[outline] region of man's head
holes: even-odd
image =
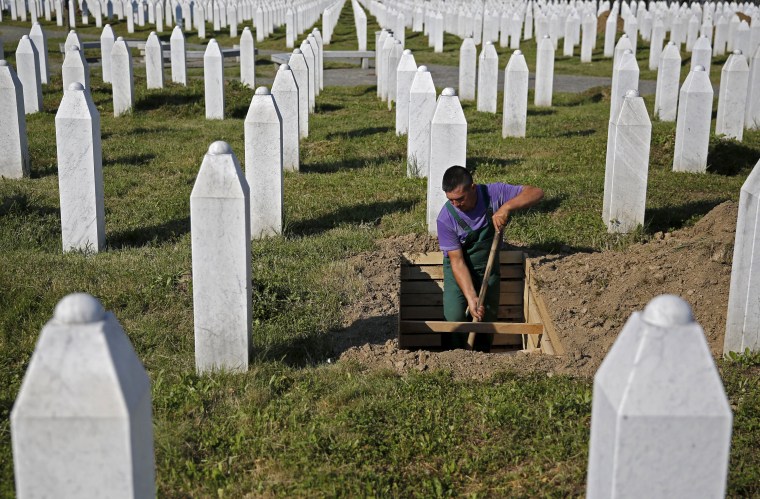
[[[469,211],[475,208],[477,197],[476,188],[471,174],[462,166],[452,166],[446,170],[443,177],[442,184],[442,188],[452,205],[462,211]]]

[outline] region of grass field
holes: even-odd
[[[340,325],[342,307],[359,297],[360,287],[343,259],[375,247],[376,239],[425,231],[425,180],[405,178],[406,139],[394,135],[394,114],[375,98],[375,87],[325,88],[310,119],[310,137],[301,143],[301,173],[285,175],[285,234],[281,237],[252,243],[255,357],[247,374],[194,375],[189,196],[206,148],[214,140],[227,140],[243,163],[243,122],[253,91],[231,80],[225,87],[228,120],[205,121],[202,81],[147,92],[143,69],[136,68],[136,112],[114,119],[110,89],[93,70],[93,97],[101,115],[108,251],[95,255],[61,254],[54,116],[62,95],[59,74],[45,90],[44,112],[27,117],[33,177],[0,183],[0,496],[13,495],[9,415],[39,332],[59,299],[75,290],[93,293],[119,319],[151,377],[158,489],[161,497],[269,495],[350,496],[575,496],[584,492],[591,402],[591,380],[500,372],[489,382],[458,381],[445,371],[401,377],[388,372],[367,372],[358,365],[328,363],[330,331]],[[470,103],[464,106],[468,122],[468,164],[479,182],[500,181],[538,185],[547,192],[542,205],[515,216],[508,237],[513,242],[542,251],[601,251],[648,239],[654,233],[690,225],[722,201],[738,199],[740,187],[760,155],[760,131],[747,131],[743,143],[712,138],[707,175],[673,174],[674,123],[653,122],[646,223],[638,233],[624,237],[608,235],[600,218],[610,90],[599,88],[578,95],[558,94],[552,109],[529,108],[527,139],[501,139],[501,116],[478,113]],[[731,497],[760,495],[760,358],[750,356],[718,363],[735,415],[728,490]],[[407,39],[419,62],[455,63],[459,40],[447,36],[447,52],[440,56],[423,47],[423,38],[410,34]],[[350,46],[353,23],[349,3],[336,30],[334,49]],[[258,47],[284,50],[284,30]],[[558,71],[591,74],[574,62],[557,63]],[[594,71],[609,75],[609,61],[601,61]],[[6,42],[7,55],[16,48]]]

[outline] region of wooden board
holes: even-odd
[[[528,267],[527,285],[529,286],[531,294],[530,300],[535,304],[536,310],[544,326],[546,334],[550,343],[550,347],[556,355],[563,355],[565,350],[560,341],[543,298],[542,298],[535,280],[530,269],[529,264]]]
[[[400,302],[401,307],[405,308],[409,306],[443,306],[443,293],[439,292],[437,293],[429,293],[407,294],[401,295]],[[519,305],[523,300],[517,301],[517,297],[522,293],[500,293],[500,305]]]
[[[444,320],[443,306],[410,306],[401,308],[400,316],[401,320]],[[499,306],[498,321],[521,321],[523,316],[519,306]]]
[[[543,331],[543,324],[514,323],[492,322],[482,322],[478,323],[468,322],[424,321],[408,321],[402,320],[400,323],[400,328],[405,334],[438,333],[467,333],[471,332],[488,334],[503,335],[520,335],[524,334],[535,335],[540,335]]]
[[[416,253],[412,254],[404,253],[403,256],[406,260],[406,262],[402,262],[402,265],[442,265],[443,257],[443,252],[430,252],[428,253]],[[500,251],[500,263],[503,264],[517,263],[522,264],[524,261],[524,252],[517,250],[513,250],[509,251]]]
[[[442,280],[432,280],[428,281],[401,281],[400,291],[402,295],[411,294],[417,294],[442,293],[444,285]],[[500,293],[517,293],[523,295],[524,281],[520,280],[502,280],[500,284]]]
[[[443,269],[442,265],[420,265],[402,264],[401,269],[401,281],[428,280],[443,280]],[[502,264],[500,267],[500,275],[501,279],[524,279],[524,274],[523,266],[520,264]]]

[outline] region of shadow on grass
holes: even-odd
[[[324,112],[324,113],[336,111],[344,109],[344,106],[334,104],[322,103],[317,103],[316,106],[316,112]]]
[[[678,206],[667,206],[659,208],[647,209],[645,216],[645,231],[651,234],[679,229],[683,227],[687,221],[696,217],[700,217],[706,214],[718,205],[725,201],[725,199],[709,199],[711,200],[694,201]]]
[[[552,109],[528,109],[527,111],[527,115],[530,116],[548,116],[556,114],[557,111]]]
[[[136,102],[135,106],[135,110],[146,111],[153,110],[169,106],[185,106],[200,103],[204,99],[202,95],[196,93],[188,94],[174,94],[164,92],[146,95]]]
[[[309,163],[300,165],[300,172],[305,173],[334,173],[349,170],[355,170],[364,168],[371,164],[378,164],[389,161],[402,161],[402,158],[388,156],[369,159],[365,158],[343,158],[332,161]]]
[[[111,249],[118,249],[135,248],[150,245],[159,245],[166,242],[174,242],[190,231],[190,217],[184,217],[171,220],[167,222],[155,226],[133,229],[117,232],[106,237],[107,246]]]
[[[389,132],[393,130],[391,127],[385,126],[373,127],[362,128],[345,132],[329,132],[326,137],[328,141],[336,138],[344,138],[349,139],[369,136]]]
[[[60,210],[56,208],[47,206],[41,206],[34,204],[26,194],[11,194],[13,195],[3,196],[0,200],[0,217],[4,217],[12,215],[23,216],[47,217],[52,215],[59,216]]]
[[[152,160],[156,158],[156,154],[148,153],[146,154],[133,154],[125,156],[107,159],[103,158],[103,166],[113,166],[118,164],[122,164],[130,166],[137,166],[148,165]]]
[[[383,217],[392,213],[411,210],[415,203],[409,200],[395,200],[360,204],[342,207],[332,212],[313,219],[296,222],[285,229],[288,236],[302,236],[318,234],[343,225],[379,225]]]
[[[586,129],[582,130],[576,130],[563,132],[556,135],[559,137],[568,137],[566,138],[575,137],[584,137],[592,135],[596,133],[596,129]]]
[[[760,151],[754,148],[745,145],[735,140],[723,138],[717,138],[713,137],[710,142],[707,161],[707,172],[728,176],[736,175],[746,168],[752,168],[757,162],[760,157]]]

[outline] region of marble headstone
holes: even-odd
[[[669,42],[666,46],[661,55],[659,68],[657,78],[654,113],[662,121],[674,121],[676,117],[681,65],[681,57],[678,48],[673,42]]]
[[[205,115],[206,119],[224,119],[224,71],[223,56],[220,48],[216,40],[212,38],[208,44],[204,54],[204,78],[205,100]]]
[[[404,50],[404,51],[397,67],[396,109],[395,120],[396,135],[398,136],[407,134],[409,123],[409,96],[412,83],[417,72],[417,66],[411,50]]]
[[[553,87],[554,61],[555,49],[552,41],[547,34],[544,38],[539,41],[537,52],[536,73],[534,105],[537,107],[551,107],[552,103]]]
[[[147,89],[159,89],[164,87],[164,74],[163,51],[160,40],[155,32],[151,32],[148,37],[145,47],[145,65],[147,85]]]
[[[0,130],[4,130],[0,137],[0,150],[5,151],[0,157],[0,177],[17,179],[30,176],[30,161],[28,148],[22,84],[16,75],[11,65],[5,60],[0,60]]]
[[[186,56],[185,38],[180,26],[174,26],[170,39],[171,74],[173,82],[183,85],[187,85]]]
[[[743,136],[746,100],[748,94],[749,68],[745,58],[739,50],[735,50],[729,57],[722,69],[721,76],[715,134],[721,135],[741,141]]]
[[[310,82],[308,66],[305,58],[300,49],[295,49],[289,59],[289,66],[295,78],[298,87],[299,99],[299,122],[300,138],[308,137],[309,111],[309,88]]]
[[[460,49],[459,74],[459,96],[458,100],[465,101],[470,101],[475,99],[476,71],[476,63],[477,54],[474,40],[470,37],[464,39]]]
[[[47,45],[47,37],[40,24],[36,22],[32,27],[29,36],[33,43],[38,53],[40,78],[42,84],[48,84],[49,80],[49,67]]]
[[[503,109],[502,137],[525,137],[526,132],[528,97],[529,71],[522,51],[516,49],[510,58],[505,70],[504,96]]]
[[[498,65],[499,61],[495,46],[490,42],[486,42],[480,55],[478,71],[478,75],[477,110],[483,112],[496,113],[497,107]]]
[[[122,37],[118,37],[112,49],[111,64],[111,69],[114,117],[131,112],[134,105],[134,89],[133,70],[131,54],[126,42]]]
[[[299,127],[299,90],[293,73],[288,64],[282,64],[276,74],[271,90],[282,120],[283,171],[299,171],[300,153],[299,140],[300,136]]]
[[[407,151],[407,176],[427,178],[429,169],[430,147],[430,128],[432,119],[436,109],[436,101],[437,93],[431,75],[426,66],[420,66],[417,71],[410,87],[408,140]]]
[[[42,94],[41,81],[38,52],[31,40],[27,35],[23,35],[18,44],[16,52],[16,63],[17,75],[22,85],[24,100],[24,107],[26,115],[42,111]]]
[[[749,68],[748,87],[748,91],[745,118],[745,128],[753,130],[760,128],[760,45],[758,45],[750,62]]]
[[[110,24],[106,24],[103,28],[100,39],[101,47],[101,61],[102,77],[104,82],[108,83],[112,82],[111,76],[112,52],[115,41],[115,37]]]
[[[712,113],[713,96],[714,92],[707,73],[703,66],[696,66],[689,74],[681,88],[679,97],[674,154],[673,170],[701,173],[706,172]]]
[[[254,39],[249,27],[245,27],[240,38],[240,53],[241,75],[241,82],[253,89],[255,85],[255,54]]]

